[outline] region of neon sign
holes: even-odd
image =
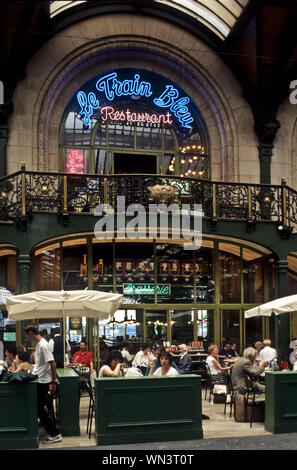
[[[66,165],[67,173],[76,174],[80,174],[84,173],[84,169],[85,165],[84,164],[84,160],[85,158],[83,154],[79,153],[77,149],[72,149],[66,156]]]
[[[155,284],[138,284],[130,283],[128,284],[123,284],[123,294],[127,295],[131,294],[146,295],[154,295],[155,290],[154,285]],[[160,295],[169,295],[171,292],[171,285],[169,284],[157,284],[157,294]]]
[[[101,108],[100,113],[101,111],[102,121],[121,121],[137,123],[172,124],[171,114],[168,111],[166,114],[156,115],[158,114],[141,113],[131,112],[128,107],[126,110],[114,110],[114,108],[110,106],[105,107]]]
[[[168,109],[167,113],[160,116],[159,122],[156,117],[152,118],[158,123],[164,121],[166,116],[167,124],[172,124],[170,111],[183,127],[187,129],[192,129],[191,124],[194,120],[188,107],[190,101],[190,97],[180,97],[180,92],[172,85],[166,85],[163,92],[157,94],[157,97],[153,98],[154,93],[152,83],[147,81],[140,80],[140,76],[137,72],[132,79],[118,80],[118,76],[117,72],[113,72],[101,77],[96,83],[96,89],[104,95],[102,97],[103,103],[110,102],[118,98],[130,96],[133,98],[142,97],[147,99],[151,98],[154,105],[162,109]],[[100,100],[96,94],[92,91],[87,94],[81,90],[77,92],[77,100],[80,107],[79,113],[83,120],[84,125],[88,126],[95,110],[100,108]],[[112,120],[126,120],[129,112],[127,108],[125,119],[123,115]],[[149,122],[144,118],[139,120],[136,118],[130,122]],[[103,106],[100,111],[104,114],[107,113],[108,106]],[[137,113],[137,115],[149,115],[146,113]],[[154,117],[159,115],[150,115]]]

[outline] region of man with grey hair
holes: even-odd
[[[255,362],[258,352],[253,347],[249,347],[244,350],[243,357],[240,357],[235,363],[232,370],[232,382],[233,388],[236,393],[243,394],[247,391],[245,376],[249,376],[252,380],[253,388],[255,392],[262,393],[265,391],[265,386],[259,383],[257,380],[264,370],[266,366],[266,362],[261,360],[258,366],[259,367],[255,367]]]
[[[179,346],[179,350],[181,354],[181,355],[178,366],[179,370],[181,374],[190,374],[192,369],[192,360],[190,355],[188,352],[188,348],[186,344],[182,344],[180,345]]]

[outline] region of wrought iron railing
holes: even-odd
[[[152,203],[167,203],[188,204],[190,208],[194,210],[194,204],[201,204],[205,217],[214,220],[244,220],[252,223],[262,221],[273,221],[283,225],[293,231],[297,226],[297,192],[284,184],[280,185],[270,185],[218,182],[200,180],[175,176],[159,175],[81,175],[21,171],[0,179],[0,221],[11,221],[25,217],[29,218],[37,213],[52,214],[72,213],[76,215],[93,213],[95,208],[99,204],[108,204],[115,208],[117,196],[125,196],[125,206],[135,203],[141,204],[146,208]]]

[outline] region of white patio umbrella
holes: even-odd
[[[277,315],[294,311],[297,311],[297,295],[291,295],[274,300],[253,308],[245,311],[245,318],[249,318],[257,316],[269,316],[273,313]]]
[[[62,291],[39,291],[18,295],[11,296],[6,299],[6,305],[8,313],[8,318],[14,321],[25,320],[51,318],[62,318],[64,327],[63,330],[65,340],[65,321],[66,317],[81,317],[94,318],[100,320],[109,318],[117,311],[122,302],[123,296],[120,294],[91,290]],[[65,341],[63,341],[64,351],[65,349]]]
[[[6,305],[8,313],[8,318],[15,321],[33,319],[76,317],[83,317],[101,319],[107,319],[117,311],[122,302],[123,295],[119,294],[105,292],[92,290],[78,290],[74,291],[39,291],[18,295],[11,296],[6,299]]]

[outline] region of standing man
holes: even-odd
[[[66,360],[64,361],[63,354],[64,354],[63,347],[63,339],[61,335],[61,331],[59,327],[58,327],[53,330],[54,336],[55,337],[49,340],[49,345],[54,357],[54,359],[56,363],[56,367],[59,368],[64,368],[64,362],[66,362],[68,362]],[[68,340],[65,340],[65,357],[66,355],[69,364],[70,360],[69,362],[69,356],[71,349]]]
[[[49,411],[50,403],[48,397],[49,391],[51,395],[56,395],[56,384],[57,380],[56,375],[56,366],[52,352],[48,343],[40,334],[37,327],[34,325],[28,325],[25,329],[25,335],[30,342],[36,342],[35,359],[35,364],[33,374],[38,375],[37,392],[38,416],[41,424],[49,435],[47,439],[41,443],[48,443],[48,444],[62,441],[62,437],[57,429],[54,417]]]
[[[188,347],[185,345],[187,344],[183,344],[179,345],[179,350],[181,354],[181,355],[178,366],[179,370],[181,374],[190,374],[192,369],[192,360],[189,353],[188,352]]]

